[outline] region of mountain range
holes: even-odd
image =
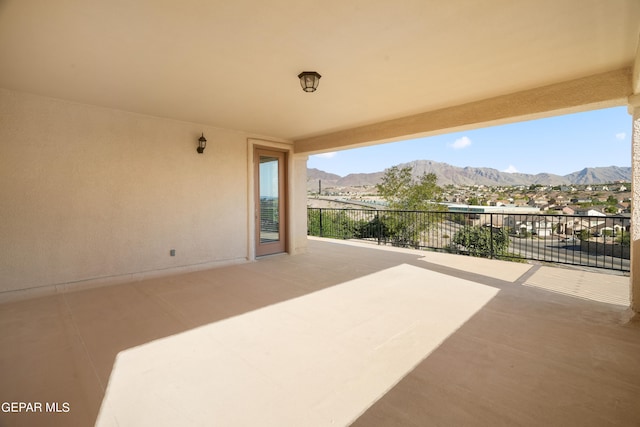
[[[588,167],[564,176],[547,173],[530,174],[502,172],[493,168],[457,167],[444,163],[427,160],[417,160],[412,162],[396,165],[400,167],[412,166],[414,176],[419,176],[425,173],[435,173],[438,178],[438,185],[445,186],[450,184],[457,185],[484,185],[489,186],[512,185],[578,185],[612,183],[618,181],[631,182],[631,167],[610,166],[606,167]],[[316,181],[321,179],[323,187],[348,187],[374,185],[379,183],[385,172],[363,173],[350,174],[343,177],[316,169],[307,169],[307,175],[309,182],[309,187],[315,188]]]

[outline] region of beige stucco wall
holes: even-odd
[[[242,261],[251,257],[248,246],[248,213],[247,134],[243,133],[35,96],[0,89],[0,295],[19,290],[77,283],[81,285],[109,281],[115,281],[201,268]],[[203,131],[209,143],[203,155],[196,152],[197,139]],[[176,249],[176,257],[170,257],[170,249]]]
[[[289,246],[292,254],[304,253],[307,249],[307,168],[308,155],[292,155],[292,168],[293,172],[290,176],[290,193],[291,197],[290,212],[290,242]]]
[[[632,140],[632,199],[631,236],[632,240],[631,251],[631,275],[630,298],[632,311],[640,312],[640,208],[640,99],[636,97],[630,100],[629,110],[633,117]]]

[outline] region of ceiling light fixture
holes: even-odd
[[[306,92],[314,92],[318,86],[319,80],[322,76],[320,74],[314,71],[304,71],[298,75],[302,89]]]

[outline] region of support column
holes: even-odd
[[[304,154],[294,154],[292,161],[292,172],[290,172],[291,181],[290,186],[291,201],[290,208],[289,220],[290,228],[290,244],[289,253],[293,255],[307,252],[307,165],[308,155]]]
[[[640,95],[635,95],[629,98],[629,112],[632,116],[632,143],[631,164],[632,168],[631,229],[631,237],[630,290],[631,310],[636,313],[640,313]]]

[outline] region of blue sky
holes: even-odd
[[[456,166],[488,167],[503,171],[533,174],[545,172],[564,175],[589,167],[614,166],[631,166],[631,134],[632,120],[625,106],[607,109],[455,133],[310,156],[307,166],[343,176],[352,173],[362,173],[377,172],[394,165],[415,160],[430,160],[447,163]]]

